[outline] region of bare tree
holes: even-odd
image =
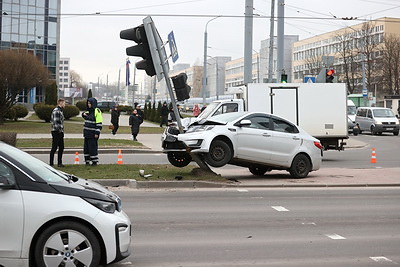
[[[71,70],[70,73],[70,87],[73,88],[82,88],[86,86],[86,84],[84,83],[82,78],[80,74],[73,70]]]
[[[347,30],[341,34],[336,35],[337,42],[335,47],[340,57],[342,62],[341,67],[342,72],[341,77],[343,79],[347,86],[348,93],[350,94],[354,93],[356,87],[357,69],[357,65],[358,65],[356,61],[357,57],[355,50],[355,44],[354,33]]]
[[[384,39],[384,45],[382,49],[383,59],[383,82],[384,88],[383,92],[390,94],[396,95],[400,95],[400,37],[395,35],[387,34]]]
[[[4,123],[4,116],[8,109],[16,103],[16,99],[19,93],[26,89],[34,87],[46,86],[48,82],[49,76],[48,70],[43,65],[35,56],[25,50],[0,50],[0,124]]]
[[[315,56],[307,57],[304,61],[305,69],[309,70],[307,71],[309,72],[305,74],[308,75],[318,75],[322,67],[324,67],[324,62],[323,64],[322,56],[318,56],[314,55]]]

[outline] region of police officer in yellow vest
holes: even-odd
[[[102,119],[103,121],[101,110],[97,106],[97,100],[94,98],[87,98],[87,110],[81,114],[84,119],[84,127],[83,131],[84,139],[84,156],[86,165],[96,166],[98,162],[98,141],[102,127]]]

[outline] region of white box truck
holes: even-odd
[[[271,83],[250,83],[247,89],[241,87],[239,91],[231,91],[236,95],[237,99],[213,101],[197,118],[185,119],[181,122],[185,126],[192,123],[196,120],[204,119],[209,117],[228,112],[241,111],[260,111],[278,115],[287,119],[300,126],[310,134],[320,140],[325,150],[343,150],[346,144],[344,140],[348,138],[347,99],[347,92],[345,83],[289,83],[285,84]]]

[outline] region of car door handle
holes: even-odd
[[[271,134],[265,133],[262,135],[265,137],[271,137]]]
[[[292,137],[293,140],[300,140],[300,138],[296,136]]]

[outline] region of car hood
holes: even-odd
[[[62,194],[81,197],[88,198],[96,199],[105,201],[109,201],[118,202],[119,198],[117,195],[101,185],[95,182],[89,180],[76,177],[71,175],[66,175],[70,178],[70,182],[67,184],[50,184],[53,188]]]

